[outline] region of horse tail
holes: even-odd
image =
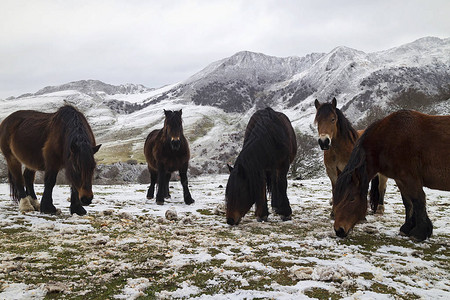
[[[379,189],[379,184],[380,182],[379,175],[378,175],[374,177],[371,182],[371,187],[369,197],[370,206],[373,212],[376,212],[379,204],[380,202],[380,197],[381,197]]]
[[[19,202],[20,198],[20,194],[16,184],[10,171],[8,171],[8,178],[10,186],[10,194],[13,201]]]

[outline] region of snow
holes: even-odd
[[[42,299],[51,291],[65,297],[87,295],[98,288],[93,283],[100,279],[103,284],[118,276],[125,276],[125,280],[113,289],[112,299],[134,299],[152,295],[158,298],[229,299],[273,298],[278,299],[307,299],[317,290],[347,299],[386,299],[407,298],[412,295],[426,299],[450,298],[449,258],[450,212],[447,192],[426,189],[429,216],[434,224],[433,237],[422,243],[415,243],[397,233],[404,219],[401,199],[394,182],[389,181],[386,196],[385,216],[367,215],[367,223],[357,225],[347,239],[335,238],[329,218],[330,185],[328,178],[297,181],[289,181],[288,195],[293,209],[293,221],[283,222],[276,216],[271,214],[268,222],[258,223],[252,215],[253,210],[246,215],[239,226],[229,227],[219,207],[223,205],[227,175],[214,175],[190,178],[191,192],[196,202],[190,206],[184,205],[181,185],[177,182],[170,182],[171,196],[163,206],[145,198],[146,186],[137,184],[118,186],[94,186],[94,203],[87,208],[88,216],[70,216],[68,199],[70,190],[68,186],[56,186],[54,190],[54,205],[62,211],[60,216],[49,216],[38,213],[20,214],[16,205],[9,200],[9,188],[7,184],[0,184],[0,210],[1,230],[17,230],[47,239],[51,247],[31,253],[16,254],[5,241],[0,244],[0,299],[7,299]],[[77,270],[73,274],[86,274],[88,281],[83,283],[71,275],[59,276],[57,271],[45,271],[59,263],[54,256],[67,251],[71,252],[86,263],[67,265],[66,270]],[[28,272],[30,278],[38,265],[40,273],[53,279],[48,282],[36,283],[11,278],[23,278],[23,272]],[[164,217],[167,210],[176,211],[177,220],[169,221]],[[375,234],[364,231],[367,225],[376,228]],[[6,233],[2,239],[14,239],[14,233]],[[167,282],[172,282],[175,288],[165,289]],[[153,255],[146,254],[148,250],[157,247]],[[42,192],[42,185],[36,185],[37,193]],[[138,256],[134,259],[129,258],[130,252]],[[185,273],[186,267],[193,270]]]

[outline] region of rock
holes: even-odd
[[[165,214],[166,219],[170,221],[174,221],[178,219],[177,213],[175,209],[175,208],[171,207],[173,208],[168,209]]]
[[[312,278],[312,274],[314,270],[312,267],[305,267],[301,266],[299,267],[297,266],[293,266],[290,270],[293,276],[294,275],[296,279],[303,280],[311,280]]]

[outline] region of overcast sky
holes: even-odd
[[[375,52],[404,44],[425,36],[450,37],[450,0],[424,0],[331,1],[234,0],[179,1],[111,0],[99,1],[45,0],[0,0],[0,98],[32,92],[49,85],[56,85],[83,79],[96,79],[112,84],[139,83],[149,87],[158,87],[184,80],[214,61],[230,56],[239,51],[246,50],[282,57],[291,56],[302,56],[314,52],[328,52],[337,46],[346,46],[367,52]]]

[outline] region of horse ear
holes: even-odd
[[[228,167],[230,174],[234,168],[229,164],[227,162],[227,167]]]
[[[316,100],[315,98],[315,102],[314,103],[317,110],[320,106],[320,103],[317,98]]]
[[[180,109],[179,111],[180,117],[182,114],[182,109]]]
[[[100,148],[102,144],[98,144],[100,145],[97,145],[92,148],[93,150],[94,155],[96,153],[97,153]]]
[[[337,101],[335,97],[333,97],[332,102],[333,107],[336,108],[337,106]]]
[[[169,110],[165,110],[164,108],[164,113],[167,118],[170,114],[172,112]]]

